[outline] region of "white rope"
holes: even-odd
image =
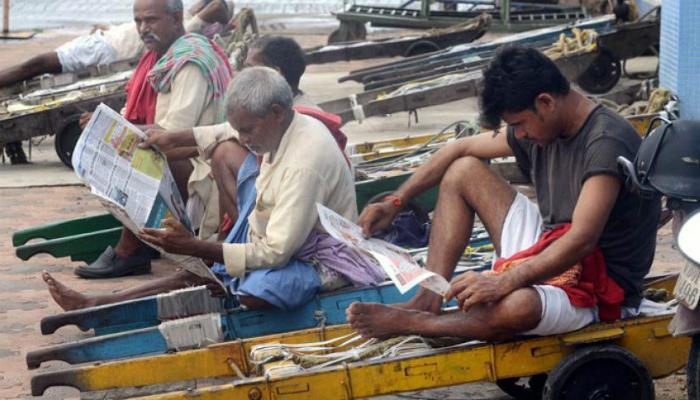
[[[265,373],[265,377],[269,379],[278,378],[298,374],[304,372],[304,368],[296,364],[288,363],[290,364],[284,364],[271,366],[266,369]]]
[[[188,349],[204,347],[208,345],[222,342],[224,339],[221,323],[221,316],[217,313],[213,313],[170,321],[161,324],[158,328],[165,340],[169,350],[174,350],[179,351]]]
[[[294,354],[308,356],[320,357],[321,355],[307,354],[317,352],[329,352],[335,349],[346,346],[362,338],[351,333],[349,334],[325,341],[311,343],[293,344],[267,343],[253,346],[250,351],[250,362],[254,365],[258,366],[274,360],[284,359],[290,359]],[[332,345],[339,342],[339,344]],[[348,340],[344,339],[351,338]]]
[[[157,299],[158,319],[163,320],[186,317],[209,313],[223,312],[222,300],[212,297],[206,286],[199,286],[189,288],[172,291],[167,293],[158,295]]]

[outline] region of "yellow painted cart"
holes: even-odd
[[[330,367],[273,371],[275,363],[256,365],[249,357],[254,346],[270,342],[292,344],[325,341],[352,333],[348,326],[315,329],[219,344],[202,349],[167,355],[126,360],[39,374],[32,379],[32,395],[40,395],[49,386],[74,386],[85,392],[110,391],[94,397],[112,398],[140,396],[155,392],[165,393],[146,397],[150,399],[200,398],[205,399],[353,399],[483,381],[510,383],[515,378],[538,377],[530,381],[540,382],[544,399],[654,399],[652,378],[665,377],[685,366],[690,345],[690,338],[672,338],[667,329],[672,314],[665,315],[639,318],[611,323],[599,323],[575,332],[556,336],[527,338],[499,343],[473,342],[454,347],[432,349],[423,353],[371,361],[350,362]],[[667,289],[668,293],[676,280],[672,277],[649,283],[651,287]]]

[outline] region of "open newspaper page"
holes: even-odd
[[[192,231],[191,224],[186,214],[184,204],[168,166],[165,156],[161,152],[151,149],[142,149],[137,146],[145,136],[139,129],[106,105],[100,104],[93,114],[77,143],[72,156],[72,163],[77,175],[91,187],[92,193],[99,197],[103,205],[128,229],[135,232],[145,227],[160,229],[162,220],[166,218],[174,218]],[[201,259],[189,256],[170,254],[158,249],[166,258],[170,259],[192,273],[221,283]]]
[[[351,247],[374,258],[384,270],[402,294],[406,292],[418,284],[443,296],[449,288],[449,284],[445,278],[421,267],[417,264],[408,251],[392,244],[375,238],[365,239],[360,227],[352,222],[317,202],[317,207],[321,224],[331,236]]]

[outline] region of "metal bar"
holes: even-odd
[[[158,318],[157,296],[150,296],[142,298],[104,306],[92,307],[84,309],[70,311],[60,314],[43,317],[40,323],[41,333],[44,335],[52,334],[62,326],[75,325],[81,329],[85,330],[113,325],[132,324],[138,322],[144,322],[153,321],[152,325],[156,325],[160,322]]]
[[[9,24],[10,4],[10,0],[3,0],[3,34],[8,34],[9,32]]]
[[[430,6],[431,0],[421,0],[421,8],[420,17],[424,18],[428,18],[430,15]]]
[[[502,23],[506,26],[510,26],[510,0],[501,0],[500,10]]]
[[[75,261],[88,261],[83,255],[91,255],[95,253],[99,254],[106,248],[111,245],[115,245],[118,241],[122,231],[122,227],[117,227],[76,235],[53,239],[37,243],[31,243],[16,247],[15,252],[18,257],[23,260],[27,260],[37,254],[44,253],[50,254],[56,258],[70,256]]]
[[[107,213],[93,216],[75,219],[58,221],[50,223],[35,226],[14,232],[12,236],[13,246],[17,247],[26,244],[29,240],[36,239],[44,239],[46,240],[96,231],[106,229],[122,226],[111,214]]]
[[[167,352],[169,350],[165,339],[157,328],[147,328],[131,332],[105,336],[49,347],[33,351],[27,353],[26,358],[28,369],[37,369],[44,361],[60,360],[73,364],[120,358],[125,357]]]

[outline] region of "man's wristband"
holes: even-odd
[[[388,202],[390,202],[394,207],[398,209],[402,209],[403,207],[403,203],[402,199],[398,196],[394,195],[388,195],[383,198],[383,201]]]

